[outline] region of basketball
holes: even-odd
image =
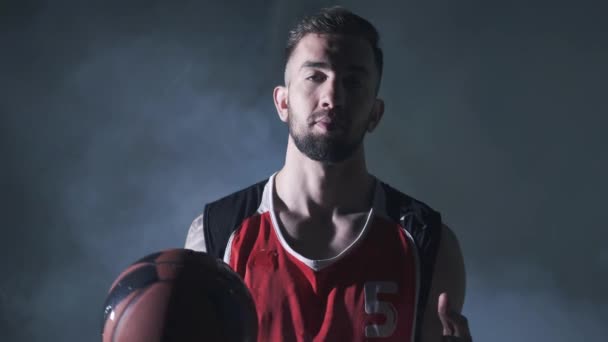
[[[104,305],[102,328],[102,342],[156,342],[255,341],[257,337],[257,320],[254,302],[241,278],[224,263],[205,253],[184,249],[170,249],[151,254],[132,264],[121,273],[111,286]]]

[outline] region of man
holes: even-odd
[[[205,206],[203,214],[194,220],[187,237],[186,248],[205,251],[222,259],[243,277],[255,300],[258,313],[260,341],[471,341],[466,320],[460,313],[464,301],[465,281],[463,258],[456,237],[442,222],[439,214],[426,205],[388,186],[367,172],[363,144],[364,135],[376,128],[384,113],[384,102],[377,97],[382,71],[382,52],[378,47],[379,34],[369,22],[341,7],[333,7],[300,21],[290,33],[286,49],[285,85],[274,88],[273,98],[279,117],[289,128],[285,166],[268,179]]]

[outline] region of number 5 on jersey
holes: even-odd
[[[387,282],[375,281],[365,283],[364,288],[365,312],[368,314],[379,314],[383,315],[387,318],[383,324],[368,324],[365,328],[365,336],[370,338],[375,337],[388,337],[392,335],[397,325],[397,313],[396,309],[392,303],[384,301],[378,300],[378,294],[396,294],[398,291],[398,285],[394,282]]]

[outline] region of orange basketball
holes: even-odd
[[[257,337],[257,318],[253,301],[241,278],[224,263],[205,253],[182,249],[171,249],[149,255],[134,263],[121,273],[111,286],[104,305],[102,336],[102,342],[156,342],[255,341]]]

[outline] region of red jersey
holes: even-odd
[[[206,205],[204,212],[192,225],[186,245],[199,246],[203,242],[205,251],[224,260],[241,276],[251,292],[256,304],[259,323],[258,341],[380,341],[419,342],[421,322],[429,293],[435,258],[440,239],[441,223],[440,214],[421,202],[398,191],[377,179],[374,198],[365,225],[354,242],[333,258],[321,260],[311,260],[294,251],[284,239],[273,210],[274,176]]]
[[[380,201],[382,188],[377,186],[375,206],[370,209],[366,223],[357,239],[338,255],[330,259],[310,260],[299,254],[288,245],[283,237],[273,210],[272,197],[273,177],[265,187],[257,214],[249,217],[232,233],[226,248],[224,260],[244,279],[256,303],[259,322],[258,341],[412,341],[415,324],[419,282],[416,246],[412,238],[406,230],[385,215]]]

